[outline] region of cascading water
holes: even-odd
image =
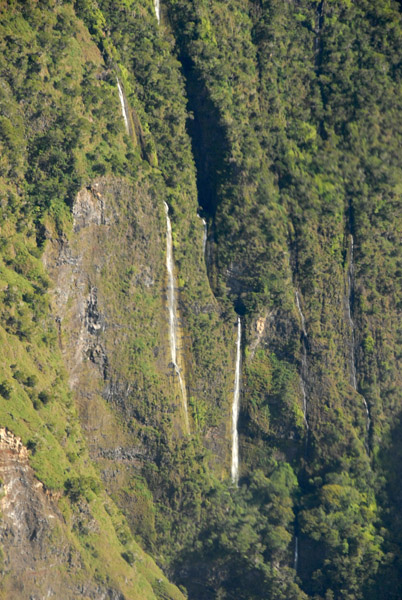
[[[232,408],[232,455],[231,474],[232,480],[235,485],[238,485],[239,473],[239,455],[238,428],[238,423],[240,404],[240,390],[241,368],[241,320],[238,316],[237,325],[236,359],[235,375],[234,392]]]
[[[204,227],[203,240],[203,253],[205,257],[206,252],[207,236],[208,232],[206,219],[202,218],[202,222]]]
[[[294,569],[296,572],[297,574],[298,566],[299,553],[298,544],[298,536],[295,536],[294,558]]]
[[[306,343],[308,338],[305,323],[305,318],[302,311],[300,301],[299,294],[296,289],[295,295],[296,303],[301,320],[303,337],[302,344],[302,359],[301,364],[300,385],[302,393],[303,401],[303,411],[305,424],[307,432],[309,431],[309,426],[307,418],[307,400],[306,387],[305,383],[307,375],[307,348]]]
[[[203,252],[204,258],[206,253],[207,235],[207,224],[206,220],[199,215],[197,213],[198,218],[201,219],[203,226]]]
[[[309,432],[309,425],[307,419],[307,397],[303,376],[300,376],[300,384],[303,400],[303,410],[304,420],[307,432],[308,430]],[[304,371],[306,367],[306,363],[305,356],[303,356],[302,361],[302,370]]]
[[[299,295],[298,291],[296,289],[295,295],[296,303],[301,320],[302,326],[302,330],[303,334],[307,339],[307,334],[305,324],[305,319],[302,311],[301,308],[300,302]]]
[[[166,202],[164,202],[166,217],[167,230],[166,241],[167,246],[166,259],[166,263],[168,274],[168,291],[167,296],[168,300],[169,322],[169,333],[171,356],[171,361],[178,376],[184,413],[187,433],[189,433],[189,424],[186,389],[178,364],[177,357],[177,322],[176,305],[175,288],[174,269],[173,254],[172,233],[171,222],[169,216],[169,208]]]
[[[354,389],[357,391],[356,363],[355,356],[355,325],[352,317],[352,313],[354,298],[354,240],[353,235],[350,235],[350,258],[348,274],[348,299],[346,303],[348,321],[351,333],[350,356],[350,361],[351,383]],[[369,408],[366,399],[362,396],[366,414],[366,430],[369,431],[371,422]]]
[[[154,0],[154,4],[155,14],[159,25],[160,23],[160,0]]]
[[[124,120],[127,133],[129,133],[129,123],[125,100],[122,88],[118,79],[117,78],[117,82],[119,97],[121,105],[122,113]]]

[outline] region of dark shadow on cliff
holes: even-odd
[[[387,531],[384,546],[384,550],[386,554],[384,562],[380,568],[373,584],[364,597],[371,600],[400,600],[402,596],[402,479],[401,475],[402,463],[402,413],[399,413],[389,434],[389,438],[386,447],[379,452],[375,466],[375,470],[383,475],[383,485],[378,495],[377,500],[382,510],[382,525]]]
[[[182,66],[182,70],[185,80],[186,93],[188,101],[188,109],[192,116],[187,120],[187,131],[190,137],[197,175],[198,203],[208,216],[214,217],[219,202],[218,193],[220,183],[227,179],[227,166],[224,162],[228,152],[228,144],[225,131],[220,121],[219,111],[214,104],[205,85],[189,57],[182,54],[179,56]]]
[[[265,580],[257,569],[251,570],[245,561],[233,557],[216,554],[206,555],[195,552],[184,557],[182,562],[175,565],[174,578],[177,584],[181,584],[185,586],[188,593],[189,600],[211,600],[219,598],[222,593],[227,600],[246,600],[258,597],[258,593],[264,588]]]

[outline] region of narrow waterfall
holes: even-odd
[[[155,14],[159,25],[160,23],[160,0],[154,0],[154,6]]]
[[[307,419],[307,397],[304,380],[302,374],[300,377],[300,384],[303,400],[303,410],[304,420],[307,432],[308,430],[309,432],[309,425]],[[302,360],[302,369],[303,371],[306,367],[306,363],[305,356],[303,356]],[[304,361],[305,364],[303,364]]]
[[[201,219],[203,226],[203,252],[204,258],[206,253],[207,235],[207,223],[205,219],[203,218],[198,214],[197,213],[197,217],[200,219]]]
[[[348,273],[348,298],[346,304],[348,321],[351,333],[350,354],[350,369],[351,383],[354,389],[357,391],[356,363],[355,356],[355,327],[352,314],[354,299],[354,240],[353,235],[350,235],[350,259]],[[369,408],[366,399],[362,396],[366,414],[366,430],[369,431],[371,423]]]
[[[232,453],[231,476],[234,484],[238,485],[239,473],[239,453],[238,428],[238,421],[240,405],[240,389],[241,367],[241,320],[238,316],[237,325],[236,359],[234,390],[232,409]]]
[[[203,240],[203,250],[204,258],[206,253],[207,236],[208,232],[206,219],[202,218],[202,222],[204,227]]]
[[[307,399],[306,386],[305,382],[307,377],[307,348],[306,343],[308,338],[305,323],[305,318],[302,311],[300,301],[299,294],[296,289],[295,296],[296,303],[301,321],[303,337],[302,342],[302,358],[301,365],[300,384],[303,400],[303,410],[304,418],[306,429],[308,434],[309,430],[309,426],[307,418]]]
[[[119,97],[121,105],[122,114],[124,119],[126,130],[128,134],[130,133],[129,128],[129,123],[128,116],[126,108],[126,104],[122,88],[118,79],[117,78],[117,82]]]
[[[171,222],[169,216],[169,208],[166,202],[164,202],[166,217],[167,230],[166,243],[167,247],[166,258],[166,263],[168,275],[168,286],[167,293],[169,317],[169,333],[171,356],[171,360],[179,380],[182,401],[186,427],[187,433],[190,431],[188,413],[186,388],[178,365],[177,356],[178,352],[177,345],[177,319],[175,286],[173,254],[172,233]]]
[[[297,290],[296,291],[295,293],[296,303],[301,320],[302,326],[302,330],[303,334],[307,339],[307,334],[305,324],[305,319],[303,313],[301,309],[299,294]]]
[[[297,574],[298,566],[299,553],[298,544],[298,537],[296,534],[295,538],[294,557],[294,569],[296,572]]]

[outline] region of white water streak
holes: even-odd
[[[351,333],[350,369],[351,371],[351,382],[353,387],[357,392],[357,378],[356,371],[355,348],[355,325],[351,313],[354,282],[354,240],[353,235],[350,235],[350,260],[348,274],[348,293],[347,312],[348,320]],[[366,399],[362,396],[366,414],[366,430],[369,431],[371,423],[369,408]]]
[[[119,97],[120,100],[122,113],[124,120],[127,133],[129,133],[129,122],[127,113],[126,109],[125,100],[122,88],[118,79],[117,78],[117,82]]]
[[[304,381],[302,376],[300,376],[300,385],[302,393],[303,401],[303,410],[304,420],[307,431],[309,430],[309,425],[307,419],[307,395],[306,393]]]
[[[303,313],[301,309],[299,294],[297,290],[296,291],[295,293],[296,303],[301,320],[302,326],[302,330],[305,337],[307,338],[307,334],[305,324],[305,319]]]
[[[204,258],[206,253],[207,236],[208,232],[207,228],[207,224],[206,220],[199,215],[197,213],[197,217],[200,219],[201,219],[203,226],[203,252]]]
[[[166,241],[167,248],[166,257],[166,263],[168,274],[168,287],[167,291],[169,318],[169,333],[171,356],[171,360],[178,376],[180,387],[186,427],[187,433],[189,433],[189,424],[186,389],[177,361],[177,324],[176,303],[175,288],[174,269],[173,254],[172,233],[171,222],[169,216],[169,208],[166,202],[164,202],[166,217],[167,230]]]
[[[159,25],[160,23],[160,0],[154,0],[154,4],[155,14]]]
[[[294,569],[296,572],[297,574],[298,564],[299,555],[298,544],[298,536],[296,536],[295,539],[294,559]]]
[[[206,253],[207,235],[208,233],[207,224],[206,220],[202,218],[202,222],[204,227],[203,240],[203,251],[204,257]]]
[[[240,390],[241,368],[241,320],[238,316],[237,325],[236,359],[234,392],[232,408],[232,454],[231,475],[233,483],[238,485],[239,473],[239,452],[238,429],[237,430],[240,405]]]

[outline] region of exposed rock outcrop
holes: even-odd
[[[66,577],[66,565],[68,571],[80,571],[83,567],[79,554],[69,543],[64,531],[64,520],[56,505],[60,494],[51,494],[35,476],[29,464],[29,451],[13,433],[4,428],[0,428],[0,463],[1,493],[0,506],[1,510],[0,535],[2,553],[0,598],[17,598],[21,600],[41,600],[45,598],[55,598],[72,599],[78,596],[94,599],[116,599],[123,600],[123,596],[113,590],[102,590],[100,586],[94,586],[90,581],[73,588],[71,578]]]

